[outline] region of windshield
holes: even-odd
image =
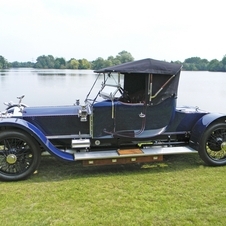
[[[124,79],[124,75],[122,74],[116,73],[112,73],[106,74],[108,73],[104,74],[99,74],[91,89],[86,98],[86,101],[91,101],[96,102],[103,101],[103,99],[113,100],[116,98],[122,97],[121,96],[123,92]],[[89,99],[90,93],[91,95],[92,90],[94,90],[94,86],[99,86],[98,89],[99,90],[95,97],[91,99]]]

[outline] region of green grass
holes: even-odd
[[[125,225],[179,225],[226,225],[226,179],[225,175],[226,167],[206,167],[196,154],[191,155],[171,156],[167,157],[162,163],[157,163],[138,165],[115,166],[101,167],[83,167],[79,164],[70,164],[60,162],[51,157],[43,157],[42,161],[37,174],[24,181],[16,182],[0,182],[0,215],[1,225],[89,225],[93,226],[98,225],[114,226]]]

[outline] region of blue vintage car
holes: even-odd
[[[226,115],[207,112],[197,108],[187,107],[178,108],[176,105],[178,84],[182,65],[151,59],[144,59],[94,71],[98,74],[97,79],[103,79],[99,92],[94,97],[90,98],[91,89],[82,106],[78,101],[70,106],[29,107],[21,103],[21,96],[18,104],[8,104],[8,108],[0,113],[0,180],[13,181],[24,179],[31,175],[38,167],[43,152],[47,152],[60,159],[68,161],[82,161],[84,166],[101,165],[108,165],[134,163],[162,161],[164,155],[190,153],[198,153],[203,161],[209,165],[218,166],[226,164]]]

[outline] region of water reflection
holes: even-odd
[[[48,75],[53,76],[66,76],[66,73],[38,73],[39,76],[44,76]]]

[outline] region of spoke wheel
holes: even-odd
[[[31,175],[37,168],[39,164],[40,160],[41,152],[40,154],[39,148],[36,141],[29,135],[22,132],[16,131],[2,131],[0,134],[0,179],[8,181],[14,181],[24,179]]]
[[[217,123],[219,124],[214,124],[212,125],[206,130],[200,143],[199,154],[202,159],[206,164],[216,166],[225,165],[226,163],[226,124],[222,123]]]

